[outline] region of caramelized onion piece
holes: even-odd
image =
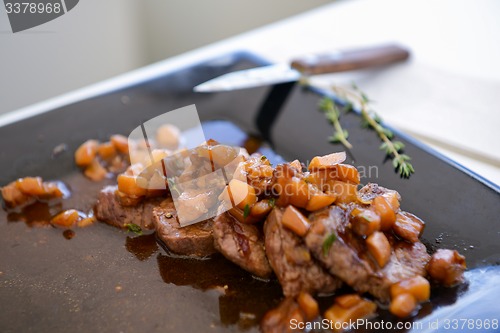
[[[389,261],[391,254],[391,249],[390,244],[387,238],[383,232],[377,231],[370,235],[366,240],[368,250],[379,266],[383,268]]]
[[[347,204],[353,202],[357,202],[358,198],[357,185],[345,182],[333,180],[327,182],[326,189],[327,187],[327,193],[333,193],[337,196],[336,203],[342,203]]]
[[[336,200],[336,196],[332,193],[329,194],[318,191],[312,194],[305,208],[309,211],[315,211],[331,205]]]
[[[116,156],[117,152],[115,146],[110,142],[106,142],[100,144],[97,149],[97,154],[102,158],[105,160],[110,160],[114,157]]]
[[[98,141],[94,140],[89,140],[80,145],[80,147],[76,150],[75,155],[75,162],[78,166],[83,167],[90,165],[94,160],[95,159],[98,147]]]
[[[463,280],[463,274],[466,268],[465,257],[459,254],[456,250],[442,249],[438,249],[432,256],[427,266],[427,271],[432,279],[446,286],[452,286],[462,282]]]
[[[410,316],[415,310],[417,306],[416,300],[414,296],[408,293],[402,293],[404,294],[397,295],[391,302],[389,307],[389,311],[393,314],[398,317],[403,318]]]
[[[430,284],[428,280],[421,276],[417,275],[415,277],[405,280],[399,282],[392,285],[390,289],[391,298],[394,299],[399,295],[407,293],[411,294],[418,302],[423,302],[427,301],[430,297]]]
[[[395,212],[393,208],[386,198],[381,196],[378,196],[373,199],[372,203],[372,207],[374,211],[380,218],[380,229],[384,231],[390,230],[394,224],[396,220],[396,216]]]
[[[257,202],[252,206],[250,211],[250,215],[259,219],[262,219],[266,217],[271,211],[273,207],[273,205],[270,200],[271,199],[264,199]]]
[[[136,176],[129,175],[125,174],[121,174],[117,177],[118,189],[119,191],[127,195],[134,197],[138,197],[145,196],[147,192],[147,188],[139,185],[148,185],[146,184],[140,184]]]
[[[26,178],[21,178],[16,181],[16,185],[18,189],[22,192],[27,195],[34,196],[39,196],[44,195],[46,194],[46,190],[45,188],[41,177],[24,177]]]
[[[316,301],[309,293],[305,292],[301,292],[298,297],[297,300],[298,303],[300,308],[302,309],[305,314],[306,320],[310,321],[316,318],[319,314],[319,307],[317,302]]]
[[[361,208],[357,207],[352,210],[351,214],[351,218],[352,230],[357,234],[361,236],[368,236],[379,230],[380,230],[380,217],[370,209]]]
[[[393,229],[396,234],[397,235],[402,238],[413,243],[418,242],[419,238],[422,233],[424,229],[425,223],[420,219],[416,216],[410,213],[406,212],[401,212],[397,214],[395,224],[393,225]]]
[[[283,214],[282,221],[283,225],[292,231],[299,236],[305,236],[310,226],[310,224],[308,220],[298,209],[291,205],[289,205],[285,210]]]
[[[346,153],[344,152],[336,152],[338,153],[334,153],[327,155],[314,157],[309,164],[308,168],[309,170],[313,170],[326,169],[331,168],[345,161],[346,157]]]
[[[254,188],[246,183],[240,180],[236,179],[232,179],[223,191],[219,197],[225,207],[230,207],[235,206],[241,209],[250,209],[252,205],[257,202],[257,197]]]
[[[74,209],[70,209],[62,212],[58,214],[51,219],[51,224],[55,226],[61,227],[68,228],[72,227],[80,218],[80,215],[78,211]]]
[[[63,197],[63,190],[60,189],[57,182],[43,182],[42,178],[38,177],[24,177],[26,178],[21,178],[1,188],[1,194],[7,207],[12,208],[25,204],[35,199],[41,199],[45,200]]]
[[[113,144],[117,151],[118,151],[123,154],[128,154],[129,151],[128,138],[122,135],[112,135],[110,138],[111,143]]]
[[[338,327],[345,327],[344,323],[351,321],[355,321],[358,319],[373,317],[377,307],[374,302],[362,298],[357,294],[348,294],[336,298],[334,305],[325,312],[324,317],[332,322],[335,333],[342,331],[334,328]]]
[[[101,165],[97,159],[94,159],[91,163],[91,164],[86,167],[84,171],[84,175],[88,178],[94,181],[100,181],[104,179],[106,177],[107,173],[106,169]]]

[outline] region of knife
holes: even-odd
[[[295,59],[290,64],[276,64],[228,73],[205,82],[192,88],[196,92],[208,92],[229,91],[288,82],[296,81],[304,77],[313,75],[348,71],[353,70],[376,67],[404,61],[409,58],[409,51],[397,44],[388,44],[371,47],[345,50],[316,55],[311,55]]]

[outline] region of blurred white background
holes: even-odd
[[[404,131],[495,183],[500,184],[500,113],[498,109],[500,102],[500,0],[348,0],[338,1],[316,0],[207,0],[81,0],[76,8],[54,21],[24,32],[12,34],[5,11],[0,10],[0,113],[14,110],[111,77],[160,60],[211,44],[208,48],[192,53],[222,53],[237,49],[248,49],[277,62],[285,62],[294,56],[334,49],[364,46],[394,41],[410,47],[412,55],[409,62],[381,70],[329,75],[313,79],[317,85],[341,84],[355,80],[376,102],[377,110],[389,124]],[[236,35],[235,39],[212,43]],[[182,59],[188,59],[191,55],[183,55]],[[262,29],[252,30],[264,25]]]
[[[151,63],[284,18],[330,2],[326,0],[246,0],[242,1],[222,0],[201,1],[197,0],[81,0],[73,10],[53,21],[26,31],[12,34],[5,9],[0,9],[0,113],[11,111]]]

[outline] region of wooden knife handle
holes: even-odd
[[[373,47],[347,50],[345,50],[333,53],[308,56],[292,60],[291,67],[296,69],[302,73],[308,75],[312,75],[339,72],[361,69],[365,68],[381,66],[399,62],[406,60],[409,56],[409,51],[399,45],[393,44],[386,44]]]

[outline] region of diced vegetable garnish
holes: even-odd
[[[346,156],[345,152],[336,152],[338,153],[334,153],[327,155],[314,157],[309,164],[308,169],[312,171],[313,170],[325,169],[330,168],[341,163],[345,161],[346,157]]]
[[[91,217],[86,217],[82,219],[77,222],[77,226],[81,228],[90,226],[91,225],[96,222],[96,218],[93,216],[89,216]]]
[[[250,211],[250,215],[259,219],[265,218],[270,212],[272,210],[273,206],[270,200],[268,199],[264,199],[257,202],[252,206]]]
[[[41,177],[26,177],[25,178],[21,178],[16,181],[16,185],[19,190],[25,194],[33,196],[41,196],[47,194]]]
[[[391,206],[394,212],[396,212],[399,210],[400,206],[400,198],[399,194],[395,191],[388,191],[388,192],[383,194],[382,197],[384,197],[388,202]]]
[[[357,185],[345,182],[333,180],[327,182],[327,193],[330,192],[334,193],[337,197],[336,202],[339,203],[344,203],[357,202]]]
[[[26,178],[21,178],[1,188],[1,194],[7,206],[11,208],[26,204],[34,199],[39,200],[45,200],[63,197],[64,193],[59,187],[58,183],[54,182],[43,182],[42,178],[38,177],[24,177]]]
[[[410,316],[415,310],[417,306],[417,302],[414,296],[408,293],[404,293],[396,296],[391,302],[389,307],[389,311],[393,314],[398,317],[403,318]]]
[[[331,176],[334,176],[336,180],[337,179],[343,181],[352,183],[356,185],[360,183],[360,176],[358,170],[354,166],[346,164],[340,164],[336,166],[335,165],[334,171],[335,169],[335,174],[332,174],[332,171],[330,171]]]
[[[95,140],[89,140],[85,142],[76,150],[75,155],[75,161],[78,166],[83,167],[90,165],[93,161],[96,155],[98,147],[98,142]]]
[[[377,231],[367,237],[366,242],[368,250],[379,266],[382,268],[388,263],[391,255],[391,247],[389,242],[387,238],[383,232]]]
[[[335,332],[341,332],[337,328],[345,327],[346,326],[341,324],[351,321],[355,321],[358,319],[369,318],[374,315],[377,307],[375,303],[371,301],[362,298],[356,294],[350,294],[337,297],[333,306],[331,307],[325,312],[324,317],[332,322],[331,328],[332,326]]]
[[[446,286],[453,286],[463,281],[463,272],[465,271],[466,267],[465,257],[459,254],[456,250],[442,249],[438,249],[432,256],[427,266],[427,271],[432,279]]]
[[[250,215],[246,216],[245,212],[241,209],[236,207],[232,207],[228,212],[240,222],[242,223],[251,224],[256,223],[260,221],[260,219],[255,217],[250,214]]]
[[[161,126],[157,129],[156,136],[156,140],[159,146],[172,150],[178,149],[180,142],[180,129],[175,126],[170,124],[166,124]]]
[[[292,231],[296,234],[300,236],[305,236],[310,226],[310,224],[308,220],[298,209],[291,205],[290,205],[284,210],[282,221],[283,225]]]
[[[53,225],[60,227],[69,228],[76,224],[76,222],[80,219],[80,215],[78,211],[74,209],[70,209],[65,211],[64,211],[52,218],[51,223]]]
[[[107,173],[106,169],[101,165],[97,159],[94,159],[91,163],[91,164],[86,167],[84,171],[84,175],[90,179],[94,181],[100,181],[104,179],[106,177]]]
[[[295,169],[300,172],[302,171],[302,165],[299,160],[295,160],[289,163],[289,165]]]
[[[400,237],[413,243],[417,242],[424,229],[425,223],[420,219],[414,215],[410,213],[405,212],[401,212],[397,214],[395,223],[393,227],[394,232]]]
[[[287,184],[282,195],[287,195],[289,198],[289,203],[297,207],[301,208],[305,208],[309,201],[309,185],[302,179],[296,177],[292,177]]]
[[[430,284],[428,280],[421,276],[417,275],[415,277],[405,280],[399,282],[392,285],[390,291],[392,300],[393,299],[402,294],[407,293],[411,294],[418,302],[424,302],[428,300],[430,296]]]
[[[117,151],[121,152],[119,153],[128,154],[129,152],[129,148],[128,141],[127,137],[126,137],[122,135],[112,135],[110,138],[111,143],[113,144]]]
[[[387,200],[387,199],[381,196],[378,196],[373,199],[372,203],[372,207],[374,211],[380,218],[380,229],[384,231],[390,230],[394,224],[396,220],[396,215],[392,207]]]
[[[229,196],[232,203],[241,209],[244,209],[246,205],[252,206],[257,200],[255,189],[251,186],[244,182],[236,179],[232,179],[229,183],[227,190]]]
[[[298,303],[300,308],[302,309],[305,314],[306,320],[310,321],[311,320],[315,319],[319,314],[319,307],[317,302],[316,301],[309,293],[305,292],[301,292],[298,297],[297,300]]]
[[[114,145],[110,142],[106,142],[100,144],[97,149],[97,154],[102,158],[106,160],[112,159],[117,153],[117,151]]]
[[[376,213],[369,209],[361,208],[357,208],[359,207],[353,209],[351,213],[352,229],[355,233],[361,236],[368,236],[379,230],[380,230],[380,217]]]
[[[117,178],[118,186],[118,190],[123,193],[127,195],[134,196],[142,196],[146,195],[147,191],[147,189],[143,187],[139,186],[142,184],[138,184],[137,177],[129,175],[124,174],[120,174]]]
[[[310,195],[310,198],[305,208],[309,211],[315,211],[331,205],[336,199],[336,196],[333,194],[327,194],[319,191]]]

